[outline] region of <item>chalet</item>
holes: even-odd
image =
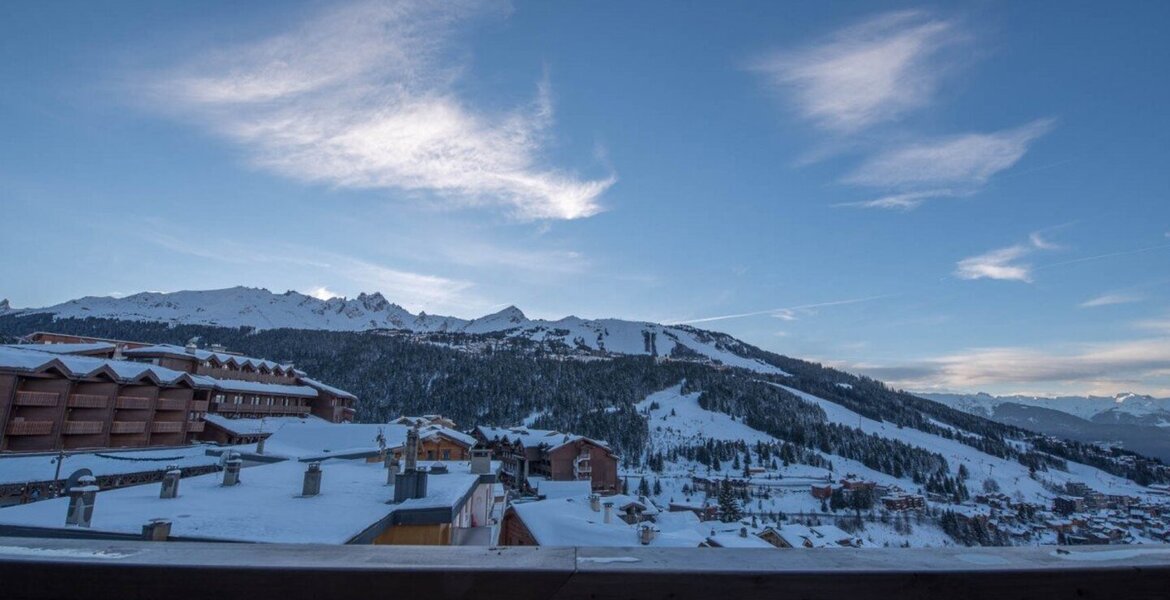
[[[498,428],[481,426],[474,430],[473,435],[480,445],[491,450],[494,458],[502,463],[501,479],[506,485],[527,492],[535,490],[531,480],[537,478],[559,481],[590,480],[593,491],[612,494],[619,490],[617,471],[617,456],[605,442],[581,436],[553,431],[523,428]]]
[[[810,488],[811,495],[816,499],[825,500],[829,499],[832,495],[833,488],[831,484],[822,486],[812,485]]]
[[[863,540],[844,531],[834,526],[809,526],[797,524],[787,524],[778,526],[770,526],[758,534],[760,539],[778,548],[836,548],[861,547],[865,545]]]
[[[922,495],[902,493],[896,493],[881,497],[883,507],[891,511],[896,511],[917,510],[924,509],[926,505],[925,499]]]
[[[420,428],[434,425],[454,430],[458,428],[455,422],[438,414],[430,414],[418,416],[401,416],[390,423],[397,424],[420,427]]]
[[[58,342],[0,346],[0,452],[15,452],[187,445],[196,439],[222,440],[225,432],[206,426],[208,413],[230,417],[315,416],[337,423],[352,419],[355,396],[314,380],[289,365],[222,352],[186,347],[104,342],[56,335]]]

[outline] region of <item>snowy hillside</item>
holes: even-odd
[[[783,388],[822,409],[830,422],[860,429],[866,433],[939,452],[946,458],[953,475],[958,476],[961,466],[969,475],[968,486],[977,491],[989,482],[1018,501],[1051,506],[1055,489],[1069,482],[1082,482],[1103,493],[1155,498],[1147,488],[1083,464],[1068,462],[1068,471],[1052,470],[1034,474],[1020,462],[988,455],[958,441],[921,431],[866,418],[840,405],[791,388]],[[767,468],[749,478],[751,487],[768,492],[754,494],[744,505],[745,515],[759,517],[762,526],[779,513],[829,523],[852,512],[826,514],[823,502],[810,494],[811,486],[823,486],[848,475],[911,493],[921,493],[921,485],[908,478],[898,478],[837,455],[821,453],[832,465],[832,470],[796,463],[779,466],[755,456],[753,464]],[[683,394],[681,384],[650,395],[636,407],[647,416],[651,438],[648,451],[668,453],[671,448],[701,445],[708,440],[743,441],[749,449],[756,445],[785,442],[748,426],[741,420],[725,413],[706,410],[699,403],[700,393]],[[713,471],[706,465],[682,459],[667,461],[659,473],[643,468],[627,471],[631,489],[645,479],[655,501],[664,506],[670,502],[698,505],[711,498],[691,487],[692,477],[743,479],[743,469],[726,462]],[[857,535],[873,546],[904,544],[919,547],[935,547],[954,544],[933,518],[918,516],[914,528],[904,524],[897,532],[892,521],[877,519],[867,522]],[[966,514],[981,514],[987,507],[968,502],[961,504],[934,502],[932,508]],[[960,436],[973,434],[951,429]]]
[[[688,356],[693,354],[731,366],[747,368],[762,373],[782,373],[778,368],[744,356],[735,350],[742,344],[729,336],[687,327],[611,319],[590,320],[572,316],[553,321],[528,319],[518,308],[511,306],[499,312],[470,320],[422,313],[414,314],[384,298],[380,293],[362,294],[353,299],[337,298],[323,300],[293,291],[277,294],[258,288],[235,287],[219,290],[164,293],[146,292],[120,298],[106,297],[85,297],[49,307],[8,311],[20,314],[52,314],[56,318],[99,318],[229,327],[252,327],[259,330],[287,328],[338,331],[397,330],[423,334],[434,333],[498,334],[541,342],[562,343],[570,348],[627,355]]]

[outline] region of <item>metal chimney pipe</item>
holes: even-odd
[[[303,497],[310,497],[318,495],[320,492],[322,473],[319,462],[314,462],[309,464],[304,476],[302,494]]]
[[[236,485],[240,483],[240,472],[243,460],[235,453],[231,453],[225,462],[225,466],[223,482],[223,486],[228,487]]]
[[[405,466],[405,471],[413,471],[417,469],[417,460],[419,449],[419,439],[417,427],[408,430],[406,438],[406,442],[404,450]]]
[[[601,506],[600,501],[600,497],[596,494],[591,494],[588,498],[591,510],[594,512],[600,512]]]
[[[181,472],[176,465],[169,465],[162,480],[162,484],[160,494],[160,499],[172,499],[177,497],[181,475]]]
[[[604,517],[603,519],[604,523],[608,524],[612,522],[612,516],[614,503],[612,501],[608,501],[603,504],[604,508]]]

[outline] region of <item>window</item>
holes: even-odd
[[[442,450],[442,460],[451,460],[451,456],[450,455],[451,451],[449,449],[446,449]]]

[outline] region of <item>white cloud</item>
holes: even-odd
[[[962,279],[972,280],[984,278],[1002,280],[1011,280],[1031,282],[1031,266],[1016,262],[1031,252],[1031,248],[1024,245],[1016,245],[995,250],[959,261],[956,268],[955,275]]]
[[[964,38],[950,21],[930,18],[922,12],[907,11],[885,14],[837,32],[825,40],[807,47],[770,55],[753,65],[775,89],[790,96],[800,115],[825,129],[843,133],[853,133],[881,122],[893,120],[912,110],[928,105],[934,96],[940,78],[948,65],[940,59],[940,50]]]
[[[1053,120],[1041,119],[1016,128],[990,133],[973,133],[920,142],[880,152],[864,162],[852,173],[845,178],[846,183],[871,187],[906,189],[943,186],[957,190],[971,190],[982,186],[995,174],[1011,167],[1023,157],[1031,143],[1051,129]]]
[[[306,20],[300,28],[266,39],[206,55],[160,79],[156,84],[157,99],[178,116],[193,116],[247,149],[256,165],[288,177],[342,187],[430,192],[448,206],[502,205],[522,219],[570,219],[590,216],[600,211],[599,198],[615,178],[586,179],[543,165],[540,159],[554,118],[548,81],[540,81],[533,101],[514,110],[494,113],[471,106],[455,92],[462,64],[449,59],[451,42],[457,25],[501,5],[458,2],[431,3],[406,1],[390,3],[361,2],[328,9]]]
[[[853,365],[860,370],[883,379],[900,388],[922,390],[974,391],[987,389],[1016,390],[1047,388],[1043,393],[1070,392],[1116,393],[1120,391],[1164,390],[1170,369],[1170,338],[1154,338],[1093,343],[1063,344],[1058,347],[1008,347],[976,348],[897,366]]]
[[[1020,261],[1037,250],[1051,250],[1060,247],[1045,240],[1038,231],[1029,235],[1029,243],[1015,245],[990,251],[979,255],[963,259],[957,263],[954,274],[957,278],[968,280],[987,279],[1032,282],[1033,265]]]
[[[1080,308],[1087,308],[1125,304],[1139,302],[1145,299],[1140,295],[1116,293],[1107,293],[1092,298],[1080,304]]]

